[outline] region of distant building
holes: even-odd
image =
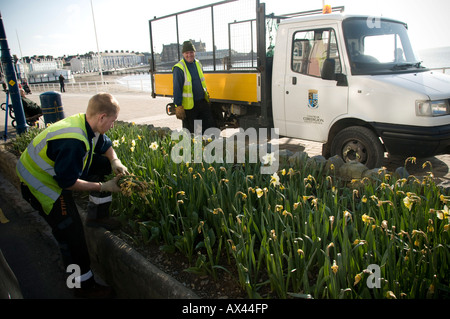
[[[17,66],[18,77],[21,79],[28,79],[29,83],[54,82],[58,81],[59,74],[63,74],[67,81],[73,80],[73,74],[81,73],[96,72],[100,72],[99,59],[99,54],[92,52],[81,55],[62,57],[55,59],[51,56],[41,56],[25,57],[18,61]],[[122,50],[123,51],[107,51],[99,53],[103,71],[115,70],[149,64],[150,53],[136,53]]]
[[[20,60],[17,65],[18,78],[23,81],[26,79],[30,83],[53,82],[57,81],[60,74],[63,74],[67,80],[74,79],[69,70],[63,70],[64,62],[63,58],[54,59],[52,56],[34,56],[32,57],[25,57]]]
[[[125,51],[106,51],[100,53],[101,66],[103,71],[108,71],[132,67],[141,65],[148,64],[148,60],[149,54],[136,53]],[[69,60],[71,72],[76,73],[97,72],[100,70],[99,61],[99,54],[91,52],[84,55],[80,55],[72,57]]]
[[[161,62],[168,62],[177,61],[181,58],[182,54],[182,44],[172,43],[167,45],[163,45],[163,48],[161,54]],[[206,47],[205,43],[200,40],[199,42],[193,41],[195,40],[190,40],[193,44],[196,50],[196,52],[204,52],[206,51]]]

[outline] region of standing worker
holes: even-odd
[[[182,49],[183,59],[176,64],[172,69],[173,73],[173,87],[174,103],[176,107],[176,117],[182,121],[183,128],[187,129],[190,133],[194,133],[194,120],[202,120],[202,135],[206,129],[216,126],[212,113],[204,76],[201,63],[195,57],[195,48],[191,41],[184,41]]]
[[[64,92],[65,92],[65,85],[64,81],[65,79],[63,75],[61,73],[59,77],[60,89],[61,93]]]
[[[84,235],[83,225],[72,195],[73,191],[90,191],[86,226],[102,226],[108,229],[115,229],[120,223],[109,217],[109,205],[112,200],[111,192],[119,192],[120,188],[117,184],[121,174],[128,174],[128,170],[117,157],[110,140],[105,134],[114,124],[120,111],[119,102],[109,93],[98,93],[89,100],[86,112],[74,115],[56,122],[37,135],[22,154],[17,164],[17,173],[20,179],[22,195],[40,214],[52,228],[52,232],[59,245],[65,265],[79,265],[81,276],[77,279],[81,286],[75,289],[75,296],[89,298],[107,298],[113,295],[112,288],[96,284],[90,266],[90,259]],[[105,176],[111,173],[111,169],[117,176],[104,183]]]

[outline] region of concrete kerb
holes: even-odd
[[[100,228],[85,228],[86,239],[90,253],[94,271],[104,280],[115,289],[119,298],[148,299],[201,299],[194,292],[155,266],[125,242],[110,232]],[[20,195],[19,181],[15,172],[17,157],[0,147],[0,174],[4,176],[7,182],[2,183],[2,188],[0,192],[0,199],[10,201],[16,211],[23,215],[36,211]],[[83,221],[86,217],[86,212],[79,206],[79,211]]]

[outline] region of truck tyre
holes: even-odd
[[[374,168],[381,167],[384,159],[384,149],[377,135],[368,128],[359,126],[354,126],[343,129],[335,136],[331,144],[331,156],[336,155],[340,156],[346,162],[353,161],[357,161],[369,168]]]

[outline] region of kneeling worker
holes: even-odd
[[[107,298],[113,295],[112,288],[96,284],[90,267],[90,259],[84,235],[83,225],[71,191],[90,191],[86,226],[101,226],[112,230],[121,225],[109,216],[109,206],[112,199],[111,192],[119,192],[118,180],[122,174],[128,174],[127,168],[121,163],[112,147],[112,141],[104,134],[114,125],[120,110],[118,101],[109,93],[100,93],[93,96],[89,101],[86,112],[71,116],[54,123],[35,137],[21,156],[17,164],[17,173],[20,179],[22,195],[43,217],[52,228],[52,232],[59,245],[65,265],[75,264],[79,266],[81,275],[78,279],[82,288],[75,288],[75,296],[90,298]],[[112,169],[117,176],[104,183],[104,178],[111,173]]]

